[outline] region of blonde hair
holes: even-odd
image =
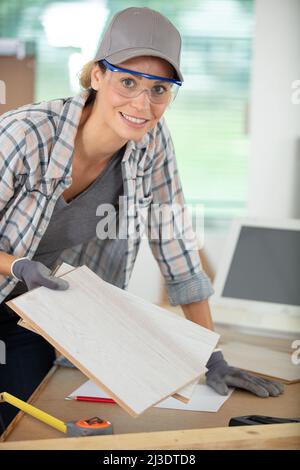
[[[95,62],[91,60],[83,66],[79,73],[79,81],[80,85],[83,89],[87,90],[91,88],[91,73],[93,68],[95,64]]]
[[[94,101],[96,97],[97,91],[92,88],[91,85],[91,75],[94,65],[98,63],[99,67],[104,74],[106,70],[106,69],[104,65],[96,61],[92,60],[91,60],[84,65],[78,74],[80,86],[85,90],[89,91],[89,95],[85,104],[85,106],[86,106]]]
[[[106,69],[104,65],[96,61],[92,60],[88,62],[82,67],[82,68],[79,73],[79,82],[82,88],[86,90],[92,89],[91,88],[91,73],[94,66],[94,65],[98,63],[99,67],[104,74],[106,70]]]

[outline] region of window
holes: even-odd
[[[0,4],[0,35],[6,37],[16,37],[26,40],[29,48],[34,46],[37,62],[36,87],[36,101],[74,95],[78,90],[77,74],[83,63],[92,58],[105,25],[116,12],[131,5],[147,6],[163,13],[178,27],[183,37],[182,66],[185,82],[175,102],[167,112],[167,120],[173,136],[181,178],[187,203],[205,205],[206,224],[221,220],[229,221],[232,216],[242,215],[246,207],[248,142],[246,123],[253,28],[253,0],[173,0],[169,2],[162,0],[132,2],[124,0],[91,1],[65,1],[2,0]]]

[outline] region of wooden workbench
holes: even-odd
[[[61,433],[27,415],[19,414],[1,437],[0,450],[9,449],[282,449],[300,449],[300,424],[291,424],[260,426],[228,427],[230,417],[256,414],[280,417],[300,417],[300,383],[285,386],[285,393],[279,397],[259,398],[247,392],[236,390],[233,394],[217,413],[197,412],[152,408],[137,418],[131,417],[116,404],[88,403],[64,400],[67,396],[87,379],[79,370],[54,367],[34,393],[30,403],[64,421],[98,416],[113,422],[114,435],[78,438],[67,438]],[[284,339],[251,335],[225,327],[218,326],[217,330],[224,341],[235,341],[273,348],[280,351],[290,352],[291,339]],[[168,307],[179,313],[179,309]]]
[[[259,414],[282,417],[300,417],[300,384],[286,385],[285,393],[281,396],[262,399],[242,391],[236,391],[217,413],[195,412],[152,408],[136,419],[131,417],[116,404],[87,403],[63,400],[66,396],[87,379],[79,370],[54,367],[31,401],[37,407],[65,421],[87,417],[98,416],[110,420],[114,427],[114,435],[88,438],[65,438],[65,435],[27,415],[20,413],[2,438],[6,441],[0,444],[0,449],[49,449],[53,448],[116,449],[146,449],[171,448],[175,449],[220,448],[300,448],[300,425],[272,425],[251,427],[227,428],[230,417],[251,414]]]

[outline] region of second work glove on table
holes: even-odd
[[[284,387],[281,383],[265,379],[251,374],[241,369],[229,366],[225,360],[221,351],[214,351],[212,354],[206,366],[208,370],[206,373],[206,383],[218,393],[222,395],[227,395],[229,391],[228,387],[234,387],[244,389],[260,397],[277,396],[284,392]]]
[[[52,275],[50,269],[40,262],[35,261],[25,258],[21,258],[14,261],[11,268],[11,271],[14,277],[19,280],[24,282],[29,290],[38,287],[43,286],[55,290],[64,290],[68,289],[69,285],[67,281],[59,278]]]

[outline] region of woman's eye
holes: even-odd
[[[160,95],[168,92],[168,90],[165,86],[161,85],[158,85],[153,87],[153,92],[156,94],[160,94]]]
[[[123,80],[122,78],[122,83],[125,88],[130,88],[134,87],[135,83],[135,81],[133,79],[129,78],[124,78]]]

